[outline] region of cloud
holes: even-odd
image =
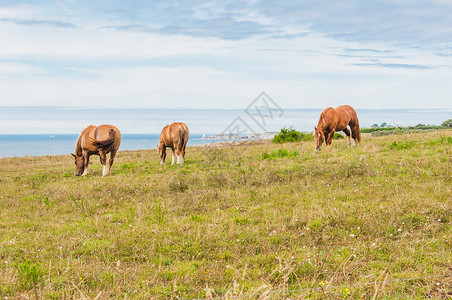
[[[384,42],[393,45],[414,44],[426,47],[434,43],[441,43],[446,39],[452,39],[452,18],[448,15],[452,8],[452,3],[445,1],[435,1],[431,2],[421,1],[392,1],[388,0],[376,1],[364,1],[348,0],[337,2],[325,1],[327,0],[295,2],[286,0],[276,2],[265,0],[258,3],[259,12],[270,18],[282,21],[289,26],[302,25],[309,26],[310,30],[321,33],[325,36],[346,41],[369,42]]]
[[[452,92],[449,83],[443,78],[450,78],[452,56],[448,56],[450,41],[447,26],[432,30],[436,25],[448,25],[444,12],[438,11],[439,20],[430,20],[420,13],[424,11],[429,14],[447,4],[434,2],[428,9],[409,3],[383,1],[378,4],[347,0],[340,3],[321,1],[296,2],[248,1],[196,1],[188,3],[180,1],[158,1],[110,2],[76,1],[54,2],[35,1],[17,6],[0,4],[0,69],[2,97],[0,105],[63,105],[126,107],[182,107],[241,108],[264,90],[282,107],[305,107],[336,106],[342,103],[356,104],[360,107],[377,108],[382,105],[392,107],[425,106],[424,98],[433,99],[428,104],[435,107],[451,107],[447,95]]]
[[[400,69],[416,69],[421,70],[426,69],[430,69],[433,67],[424,65],[408,64],[388,63],[356,63],[352,65],[358,66],[369,67],[379,67],[383,68]]]
[[[40,20],[20,19],[2,18],[1,20],[0,18],[0,22],[5,22],[12,23],[20,25],[29,26],[47,26],[63,28],[76,28],[76,26],[70,23],[58,21]]]

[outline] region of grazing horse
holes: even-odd
[[[165,164],[166,152],[166,147],[172,148],[172,164],[176,163],[175,162],[175,157],[177,154],[177,164],[185,162],[184,161],[186,146],[189,136],[189,130],[186,124],[181,122],[177,122],[167,125],[162,129],[159,140],[158,150],[161,160],[161,164]]]
[[[320,151],[324,138],[328,149],[332,142],[333,136],[336,131],[343,131],[347,136],[347,144],[354,146],[356,142],[361,142],[361,135],[358,118],[355,110],[350,105],[343,105],[336,108],[328,107],[321,113],[318,124],[315,128],[316,150]],[[353,145],[350,137],[350,132],[353,139]],[[349,125],[350,130],[347,128]]]
[[[71,154],[75,157],[76,172],[76,176],[87,175],[88,171],[89,157],[94,154],[100,156],[100,161],[103,166],[103,176],[110,175],[111,173],[111,168],[117,151],[120,145],[121,139],[120,131],[114,125],[102,125],[98,126],[90,125],[81,132],[76,145],[75,154]],[[107,167],[107,154],[110,153],[109,165]]]

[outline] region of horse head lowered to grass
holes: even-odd
[[[319,118],[318,124],[315,129],[316,150],[319,151],[325,139],[325,141],[327,148],[331,145],[334,134],[337,131],[343,131],[347,136],[347,144],[354,146],[357,143],[361,142],[361,135],[358,118],[355,110],[350,105],[343,105],[336,108],[328,107],[322,112]],[[351,140],[350,134],[353,139],[353,144]],[[350,130],[346,127],[349,126]]]
[[[159,140],[158,149],[159,155],[161,159],[161,164],[164,164],[166,156],[166,148],[168,147],[172,149],[172,164],[176,163],[175,162],[175,156],[177,156],[177,164],[185,162],[184,161],[186,145],[189,137],[189,130],[186,124],[181,122],[177,122],[167,125],[162,129]]]
[[[111,173],[111,167],[114,161],[115,156],[121,142],[121,135],[119,129],[112,125],[102,125],[98,126],[90,125],[81,132],[76,145],[75,154],[71,154],[75,157],[76,173],[77,176],[88,174],[89,157],[92,155],[99,155],[101,164],[103,165],[103,176],[110,175]],[[110,159],[107,167],[107,154],[110,153]]]

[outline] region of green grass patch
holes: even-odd
[[[274,149],[271,153],[267,152],[262,153],[262,159],[271,159],[278,158],[291,157],[295,157],[299,155],[299,153],[297,150],[289,151],[290,150],[279,148],[281,149],[275,150]]]

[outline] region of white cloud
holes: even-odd
[[[1,105],[63,105],[129,107],[181,107],[242,108],[263,90],[285,107],[312,107],[335,106],[346,102],[362,108],[403,107],[452,107],[448,97],[451,91],[447,79],[451,76],[452,56],[448,56],[448,40],[438,40],[441,35],[446,35],[451,29],[446,27],[431,35],[436,43],[413,48],[412,39],[406,45],[394,38],[404,33],[395,31],[394,23],[388,24],[390,31],[381,30],[382,39],[370,35],[379,33],[378,29],[363,23],[363,16],[350,16],[351,20],[341,19],[328,20],[328,12],[320,10],[321,6],[308,10],[300,19],[295,12],[304,10],[283,4],[272,14],[266,11],[267,6],[250,2],[234,7],[217,2],[177,8],[180,14],[171,18],[171,7],[153,8],[152,17],[146,18],[146,9],[133,8],[128,17],[125,12],[90,11],[86,14],[86,8],[78,10],[69,4],[52,7],[44,5],[0,8],[0,75]],[[410,16],[414,16],[420,11],[402,3]],[[345,30],[351,24],[364,32]],[[411,24],[413,17],[402,20],[406,26]],[[335,21],[340,23],[338,29],[330,31]],[[189,30],[181,30],[185,26],[194,26]],[[179,24],[183,18],[187,24]]]

